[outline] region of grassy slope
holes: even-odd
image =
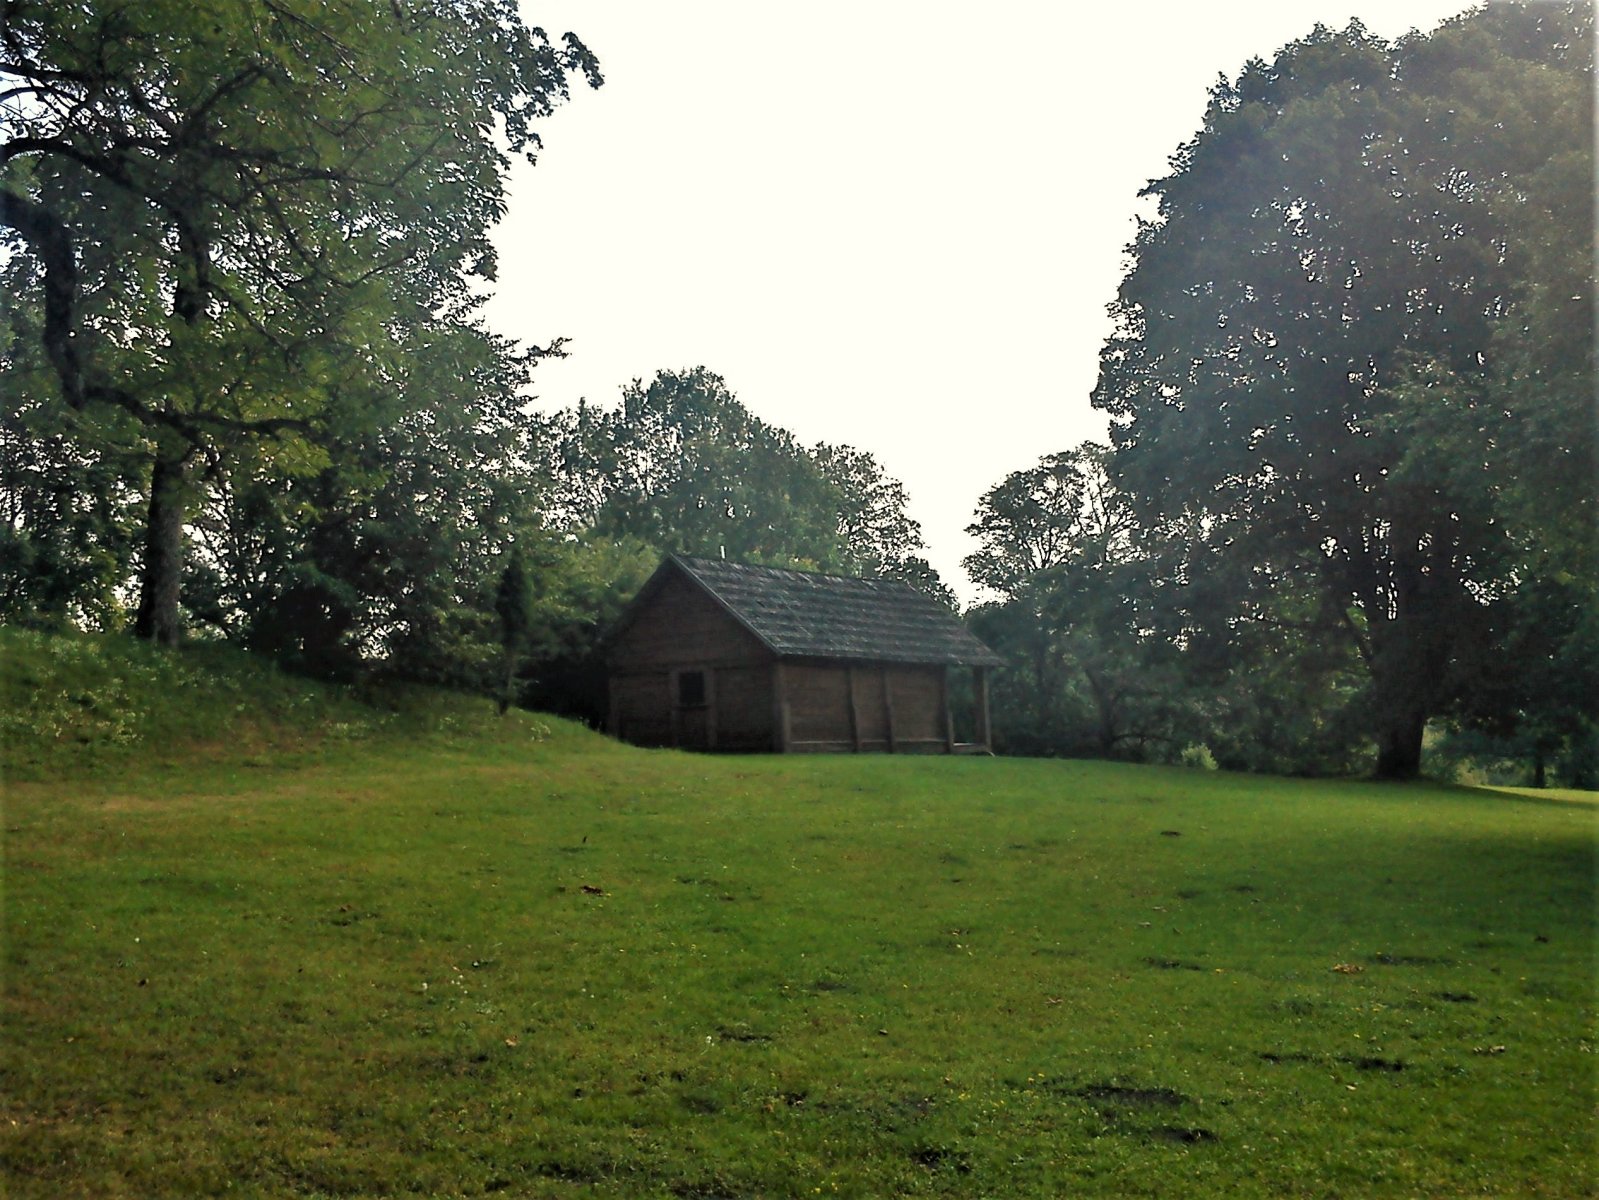
[[[1451,789],[1289,781],[1080,763],[972,760],[711,758],[623,749],[560,722],[493,721],[486,707],[447,697],[380,712],[221,656],[168,663],[114,645],[6,638],[5,992],[0,1141],[10,1195],[323,1195],[778,1196],[915,1194],[1229,1196],[1589,1195],[1594,1126],[1594,799],[1557,802]]]

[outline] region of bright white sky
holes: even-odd
[[[605,87],[580,91],[542,127],[545,146],[536,168],[517,166],[507,218],[499,230],[500,280],[486,313],[497,332],[537,343],[568,336],[570,357],[539,368],[540,408],[616,402],[622,385],[662,369],[703,365],[720,374],[748,409],[811,444],[823,440],[868,450],[907,487],[934,565],[965,602],[977,595],[959,563],[975,547],[964,531],[982,494],[1009,473],[1106,430],[1089,399],[1143,184],[1165,174],[1168,156],[1199,127],[1209,84],[1324,23],[1339,28],[1354,16],[1388,38],[1465,10],[1466,0],[1161,0],[1077,5],[1063,0],[803,0],[523,0],[528,19],[553,37],[572,29],[601,59]]]

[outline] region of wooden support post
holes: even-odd
[[[786,679],[783,665],[780,660],[773,664],[772,681],[773,715],[773,739],[774,749],[779,753],[787,753],[791,742],[790,711],[786,691]]]
[[[715,681],[716,671],[707,667],[704,671],[706,742],[706,749],[712,751],[717,750],[718,722],[718,702]]]
[[[955,740],[954,725],[950,699],[950,668],[945,665],[940,682],[940,696],[943,715],[945,746],[945,753],[954,754]]]
[[[862,748],[860,715],[857,697],[855,669],[849,665],[846,669],[846,681],[848,689],[848,701],[851,737],[855,754],[860,752]]]
[[[891,674],[886,666],[881,668],[882,678],[888,752],[893,753],[897,752],[897,744]]]
[[[990,721],[989,690],[987,671],[983,666],[974,668],[975,680],[976,722],[977,726],[976,735],[980,743],[987,752],[992,753],[992,743]]]

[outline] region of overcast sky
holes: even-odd
[[[1086,5],[998,0],[977,4],[919,0],[523,0],[526,16],[553,36],[572,29],[598,56],[607,82],[597,91],[582,90],[541,127],[545,144],[536,167],[515,169],[508,216],[499,229],[500,279],[486,313],[495,330],[532,343],[568,336],[570,358],[541,367],[536,384],[541,408],[617,401],[622,385],[665,368],[710,367],[754,413],[807,442],[846,443],[871,452],[908,490],[934,565],[965,602],[977,596],[959,563],[974,548],[964,530],[981,495],[1008,473],[1105,431],[1089,399],[1143,184],[1165,173],[1168,156],[1199,127],[1209,84],[1324,23],[1340,28],[1355,16],[1384,37],[1427,28],[1469,6],[1459,0],[1164,0]]]

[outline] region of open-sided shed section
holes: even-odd
[[[671,555],[643,587],[607,638],[611,734],[637,744],[720,750],[946,752],[989,750],[986,670],[1001,661],[939,603],[898,581],[855,578]],[[951,705],[951,671],[959,667],[973,671],[971,740],[958,743]]]

